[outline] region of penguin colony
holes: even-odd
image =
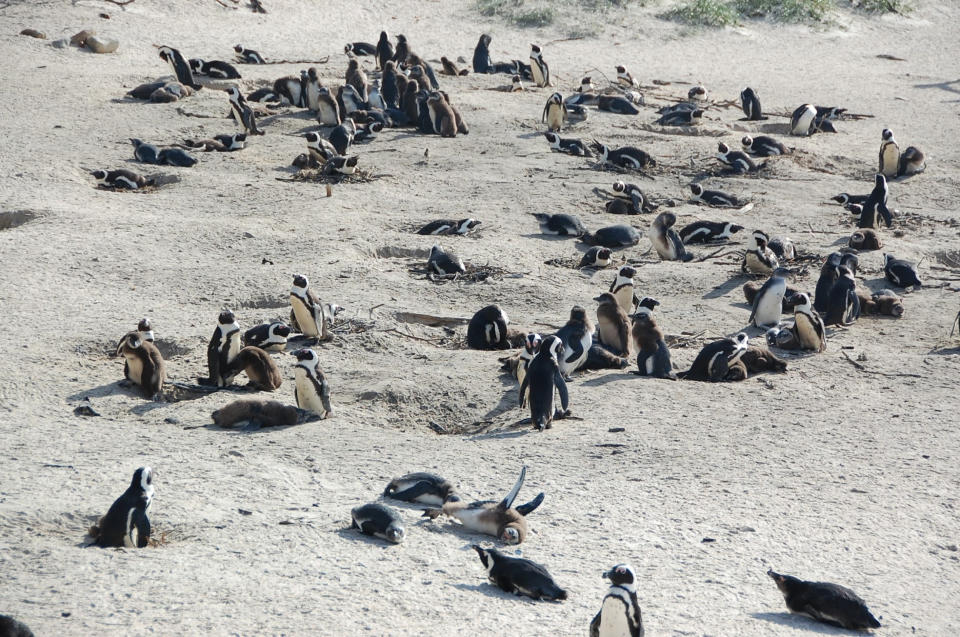
[[[871,292],[857,282],[858,252],[882,248],[881,230],[892,227],[897,213],[889,207],[890,183],[925,170],[924,153],[912,146],[901,152],[891,129],[882,130],[877,170],[868,194],[839,194],[832,199],[859,219],[847,248],[824,258],[813,294],[799,287],[796,249],[788,237],[770,236],[766,229],[748,229],[729,220],[700,220],[677,228],[677,214],[660,208],[677,202],[645,192],[626,180],[631,172],[657,169],[658,160],[639,148],[559,136],[584,121],[591,105],[614,116],[637,116],[646,105],[638,80],[621,64],[611,85],[598,89],[590,77],[583,78],[568,97],[552,91],[539,118],[546,128],[547,151],[566,153],[623,175],[613,183],[608,213],[647,217],[645,233],[625,223],[589,231],[575,214],[533,212],[540,232],[585,243],[578,268],[600,270],[620,264],[590,305],[570,308],[567,322],[553,334],[516,331],[502,307],[489,303],[471,318],[466,335],[467,347],[479,350],[520,350],[519,354],[499,359],[517,382],[517,404],[531,413],[528,422],[541,433],[572,414],[573,399],[589,404],[586,389],[570,392],[573,373],[593,369],[621,369],[635,363],[634,374],[659,379],[719,382],[743,380],[760,371],[786,369],[786,364],[767,348],[824,352],[832,326],[850,326],[865,314],[904,315],[903,298],[887,289]],[[293,164],[329,174],[353,175],[359,163],[350,150],[387,128],[415,128],[419,133],[453,138],[470,132],[449,93],[441,89],[437,76],[460,77],[470,72],[443,56],[439,73],[399,34],[394,45],[384,31],[376,44],[347,43],[348,64],[342,86],[324,86],[315,67],[276,80],[271,86],[244,94],[237,84],[225,89],[224,107],[242,130],[162,148],[133,138],[134,158],[141,163],[192,167],[200,161],[188,152],[234,152],[268,132],[258,121],[258,103],[269,109],[306,109],[315,114],[319,130],[306,133],[307,150]],[[217,318],[208,347],[208,366],[197,382],[208,392],[230,390],[241,373],[248,377],[248,391],[277,391],[284,381],[272,355],[287,352],[295,358],[293,405],[276,400],[245,399],[229,402],[211,415],[216,425],[290,426],[333,416],[330,389],[321,365],[322,345],[333,339],[339,305],[322,302],[305,275],[295,274],[290,291],[290,325],[274,320],[243,329],[235,313],[225,308]],[[659,315],[669,316],[669,301],[641,296],[637,266],[616,257],[614,251],[639,244],[645,234],[659,259],[687,264],[697,258],[686,246],[746,240],[740,270],[749,279],[742,288],[751,310],[742,331],[705,343],[686,369],[675,368]],[[429,519],[450,518],[466,529],[512,546],[529,537],[528,516],[544,502],[544,492],[525,504],[514,505],[528,470],[524,466],[517,481],[503,500],[466,502],[451,481],[432,473],[410,473],[389,482],[381,497],[414,505],[431,505],[421,514]],[[845,628],[863,630],[881,626],[862,599],[844,586],[803,580],[772,571],[768,573],[782,594],[790,611]],[[130,485],[89,532],[95,545],[141,549],[150,543],[151,527],[147,514],[154,495],[152,468],[136,468]],[[630,564],[616,564],[602,574],[611,584],[588,628],[592,636],[644,635],[639,597],[642,585]],[[162,46],[158,56],[172,68],[177,80],[144,84],[129,93],[134,98],[160,102],[187,98],[208,80],[240,80],[241,74],[230,62],[186,58],[172,46]],[[473,544],[490,582],[503,590],[539,600],[563,601],[568,596],[542,564]],[[167,374],[149,319],[143,319],[117,343],[116,354],[124,359],[124,378],[148,399],[162,400]],[[559,87],[543,47],[533,43],[527,61],[492,62],[489,35],[483,34],[473,52],[473,73],[509,75],[512,90],[523,90],[523,80],[546,92]],[[756,173],[792,150],[782,141],[766,135],[747,135],[737,149],[719,141],[715,157],[726,174]],[[356,505],[350,512],[350,528],[393,544],[404,541],[406,526],[397,510],[379,501]],[[684,101],[659,109],[656,126],[698,126],[707,117],[716,117],[704,87],[693,87]],[[846,109],[803,104],[790,117],[789,134],[798,137],[834,132]],[[750,205],[737,196],[689,183],[690,201],[728,217]],[[893,287],[917,289],[922,286],[915,263],[885,253],[883,274]],[[91,174],[99,187],[134,191],[152,185],[151,179],[123,169],[99,169]],[[479,219],[436,219],[416,231],[424,235],[466,235],[482,223]],[[457,275],[466,271],[462,259],[437,244],[432,247],[427,267],[438,275]],[[765,120],[757,91],[747,87],[739,97],[746,122]],[[236,45],[238,64],[266,64],[261,53]],[[309,340],[317,349],[292,345],[296,340]],[[750,343],[752,331],[765,345],[758,348]]]

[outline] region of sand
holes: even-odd
[[[548,90],[496,93],[505,75],[440,79],[472,129],[454,140],[391,129],[357,152],[373,181],[333,185],[282,182],[314,121],[301,111],[264,119],[266,134],[239,153],[205,153],[195,168],[149,170],[132,162],[131,136],[160,144],[233,131],[224,94],[206,89],[180,103],[157,105],[123,100],[128,89],[169,72],[151,44],[173,44],[190,57],[229,60],[238,41],[275,59],[321,59],[324,82],[336,85],[345,68],[344,42],[402,32],[425,58],[470,56],[480,32],[490,32],[494,59],[526,58],[529,44],[566,38],[563,29],[519,30],[477,15],[467,3],[311,3],[271,0],[265,17],[205,2],[140,0],[126,7],[84,0],[74,3],[4,3],[0,9],[2,182],[0,210],[33,212],[32,221],[0,232],[0,303],[6,334],[0,341],[0,608],[42,634],[378,634],[583,635],[606,590],[600,574],[619,561],[633,563],[644,617],[649,635],[778,635],[843,632],[789,614],[766,569],[845,584],[865,598],[887,634],[947,635],[959,624],[957,340],[948,335],[958,308],[956,275],[938,254],[960,250],[956,201],[960,186],[956,5],[930,0],[908,17],[840,13],[835,27],[751,24],[720,31],[694,31],[656,19],[659,5],[613,14],[597,36],[545,45],[561,93],[624,62],[645,86],[660,78],[673,84],[645,91],[652,106],[702,81],[718,103],[754,86],[768,113],[787,113],[807,101],[875,116],[838,122],[839,134],[786,139],[798,152],[757,177],[721,177],[712,156],[720,139],[736,146],[747,125],[736,108],[711,108],[699,137],[644,131],[656,117],[651,106],[635,117],[598,113],[566,134],[640,146],[667,165],[650,179],[630,178],[658,198],[677,198],[679,222],[725,218],[792,238],[804,253],[825,255],[847,241],[853,223],[829,196],[869,190],[883,127],[928,154],[928,172],[890,186],[899,222],[881,232],[887,251],[919,261],[928,286],[906,296],[903,320],[864,317],[849,329],[831,329],[823,355],[786,355],[789,371],[721,385],[644,379],[619,371],[580,373],[569,386],[574,417],[541,434],[519,425],[515,385],[500,373],[497,353],[462,350],[464,332],[403,323],[398,311],[462,318],[498,302],[518,328],[550,333],[578,302],[590,309],[615,275],[545,265],[553,258],[579,259],[575,242],[541,237],[530,212],[578,213],[591,230],[625,220],[607,215],[592,188],[608,189],[618,175],[548,150],[538,122]],[[191,382],[205,371],[205,348],[221,308],[232,308],[243,327],[288,315],[287,292],[294,272],[306,273],[321,298],[347,307],[335,341],[318,347],[337,413],[326,421],[278,430],[220,430],[210,424],[209,413],[240,395],[228,391],[179,402],[151,402],[120,386],[122,362],[109,354],[142,315],[151,317],[173,380]],[[502,498],[524,464],[529,468],[521,502],[544,490],[527,542],[507,550],[544,564],[571,596],[559,605],[518,599],[492,588],[470,544],[492,539],[420,518],[420,508],[399,506],[407,526],[407,541],[394,547],[347,530],[351,507],[376,499],[391,478],[411,471],[436,470],[473,498]],[[749,316],[736,259],[661,264],[645,239],[616,257],[639,261],[639,292],[660,299],[659,320],[667,334],[698,336],[672,352],[677,368],[686,368],[704,343],[743,330]],[[125,488],[136,466],[157,471],[151,519],[162,545],[141,550],[83,549],[85,530]],[[432,283],[414,271],[425,259],[388,254],[425,254],[433,241],[409,230],[433,218],[481,218],[480,232],[440,242],[472,264],[504,270],[483,282]],[[87,170],[122,168],[179,175],[182,181],[143,195],[96,190]],[[709,171],[708,184],[753,200],[754,210],[737,216],[685,203],[687,182]],[[44,31],[52,41],[88,27],[121,41],[117,53],[102,56],[17,35],[25,26]],[[247,89],[306,67],[240,66]],[[883,288],[882,254],[862,255],[862,284]],[[277,354],[285,384],[271,397],[293,402],[293,356]],[[101,417],[75,417],[73,408],[87,396]],[[797,285],[813,291],[816,264]],[[650,217],[627,219],[645,233]]]

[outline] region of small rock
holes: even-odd
[[[110,19],[110,15],[106,13],[100,13],[99,16],[100,18],[105,19]]]
[[[608,431],[610,433],[617,433],[624,432],[626,428],[622,427],[612,427],[614,428],[609,428]]]
[[[706,537],[705,537],[700,541],[703,543],[712,543],[716,541],[714,538]]]
[[[46,35],[44,33],[31,28],[26,28],[21,31],[19,35],[23,35],[39,39],[46,39]]]
[[[252,515],[252,512],[247,510],[242,509],[238,509],[238,511],[241,515],[245,515],[247,516]]]
[[[164,422],[170,424],[179,424],[180,422],[179,418],[173,417],[168,417],[164,419]]]
[[[244,232],[242,236],[243,236],[243,238],[251,239],[254,238],[254,235],[249,232]]]
[[[51,46],[55,48],[61,49],[66,48],[69,44],[69,40],[65,38],[61,38],[51,42]]]
[[[94,35],[87,38],[86,43],[87,48],[88,48],[95,53],[102,54],[112,53],[116,51],[119,45],[119,41],[117,39],[101,36]]]
[[[95,31],[91,30],[85,29],[72,36],[69,41],[72,46],[82,47],[85,46],[87,39],[95,35]]]

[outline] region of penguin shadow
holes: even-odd
[[[521,237],[531,239],[541,239],[552,242],[575,241],[578,247],[582,245],[587,248],[591,247],[577,241],[578,238],[571,235],[554,235],[542,233],[531,233],[520,235]]]
[[[763,620],[783,626],[800,630],[810,633],[833,635],[863,635],[863,632],[850,630],[825,624],[802,616],[785,612],[759,612],[749,615],[755,619]]]
[[[605,385],[611,383],[623,381],[633,381],[638,378],[654,378],[652,377],[642,377],[637,374],[633,374],[629,372],[625,370],[607,374],[597,375],[581,382],[580,384],[585,387],[596,387]]]
[[[746,281],[751,280],[751,277],[747,275],[738,275],[715,287],[701,297],[705,300],[719,298],[728,294],[734,290],[742,286]],[[747,306],[749,310],[751,306]]]
[[[528,133],[519,134],[515,137],[518,139],[529,139],[542,138],[547,131],[533,131]]]
[[[957,80],[939,82],[935,83],[919,84],[913,85],[913,88],[922,89],[938,89],[946,92],[960,94],[960,79],[955,79]]]
[[[390,542],[370,535],[363,534],[359,529],[350,526],[346,526],[335,531],[335,534],[346,540],[378,547],[386,549],[398,546]]]
[[[508,600],[532,605],[539,602],[526,597],[508,593],[489,583],[476,584],[454,583],[451,587],[464,591],[483,594],[491,598],[502,600]]]

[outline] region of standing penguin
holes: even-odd
[[[488,574],[488,579],[505,592],[528,596],[536,600],[558,601],[567,599],[567,592],[559,587],[543,566],[527,559],[507,556],[496,549],[484,549],[478,545],[471,545],[477,552]]]
[[[827,256],[821,268],[821,273],[815,288],[814,307],[820,314],[824,314],[827,310],[830,291],[839,276],[839,268],[843,254],[835,252]]]
[[[230,370],[230,363],[235,359],[241,348],[241,339],[240,328],[232,311],[227,310],[220,313],[218,319],[218,325],[209,342],[207,355],[208,359],[209,383],[221,387],[230,385],[237,372]]]
[[[330,340],[329,325],[334,317],[327,317],[324,306],[315,293],[309,289],[309,283],[307,277],[300,274],[295,274],[290,293],[291,312],[297,327],[304,335],[322,341]]]
[[[637,311],[633,316],[632,337],[634,345],[638,352],[637,361],[639,375],[676,380],[677,376],[673,370],[670,354],[663,335],[653,315],[654,308],[659,305],[659,301],[646,297],[640,301]]]
[[[754,274],[771,274],[779,265],[777,258],[768,246],[769,242],[769,237],[764,231],[756,230],[752,235],[749,244],[745,253],[741,268],[742,272],[746,272]]]
[[[319,365],[319,357],[313,349],[300,349],[291,354],[297,358],[295,369],[295,400],[299,408],[318,414],[323,418],[328,418],[333,415],[330,397],[329,385]]]
[[[387,32],[382,30],[376,47],[376,56],[377,68],[385,71],[387,62],[392,60],[395,54],[393,45],[390,41]]]
[[[882,139],[879,154],[879,165],[878,172],[888,179],[895,177],[899,174],[900,162],[900,153],[899,146],[895,140],[892,130],[885,128],[882,132]]]
[[[590,623],[590,637],[644,637],[644,632],[641,613],[637,596],[636,575],[630,564],[618,564],[602,575],[611,581],[611,585],[602,601],[601,609]]]
[[[559,337],[552,335],[543,339],[537,353],[528,365],[525,377],[521,384],[519,392],[521,409],[526,405],[528,387],[531,418],[534,427],[541,431],[552,426],[552,422],[555,417],[562,418],[569,414],[569,399],[565,381],[559,367],[559,361],[563,348],[563,342]],[[560,394],[560,410],[555,410],[554,389]]]
[[[763,116],[760,102],[756,93],[752,88],[748,87],[740,93],[741,107],[745,115],[747,120],[753,121],[764,120],[768,118]]]
[[[562,355],[558,359],[560,371],[565,380],[570,380],[570,373],[579,368],[586,360],[593,341],[594,328],[584,308],[576,304],[571,310],[569,321],[555,334],[563,343]]]
[[[154,400],[158,399],[165,380],[165,364],[161,355],[154,343],[143,338],[139,332],[129,332],[121,340],[116,349],[116,356],[123,356],[125,360],[124,373],[126,379],[138,385],[146,397]]]
[[[557,132],[561,130],[567,118],[567,108],[560,93],[554,92],[548,99],[544,108],[541,121],[547,124],[548,131]]]
[[[510,344],[507,338],[507,327],[510,321],[504,311],[497,305],[489,305],[476,312],[468,324],[467,337],[467,344],[469,348],[481,350],[510,349]]]
[[[811,104],[803,104],[794,111],[791,117],[791,127],[790,134],[797,136],[809,136],[814,130],[814,126],[817,115],[817,109]]]
[[[252,109],[248,104],[238,88],[235,86],[225,90],[228,94],[231,108],[235,118],[245,129],[248,135],[265,135],[264,131],[260,130],[257,125],[255,115]]]
[[[783,596],[788,608],[792,613],[803,614],[815,620],[853,630],[866,630],[882,626],[870,612],[865,602],[849,588],[830,583],[804,581],[792,576],[779,574],[770,569],[767,573],[775,582]]]
[[[170,65],[177,77],[178,82],[195,90],[203,88],[195,81],[189,64],[178,50],[168,46],[161,46],[159,49],[159,57]]]
[[[542,335],[535,333],[528,333],[524,339],[524,343],[518,358],[515,375],[519,384],[522,385],[529,369],[529,365],[536,355],[542,341]],[[527,400],[529,395],[529,387],[526,395],[522,400]]]
[[[767,329],[779,326],[783,300],[787,288],[786,277],[791,273],[784,268],[777,268],[760,289],[754,298],[751,314],[749,320],[750,324],[762,329]]]
[[[886,279],[894,285],[900,287],[905,288],[911,286],[921,287],[922,283],[919,277],[916,264],[906,260],[897,258],[891,254],[884,254],[884,271]]]
[[[877,173],[875,176],[875,184],[873,189],[863,205],[858,226],[861,228],[879,228],[879,222],[878,214],[882,217],[885,224],[888,228],[892,225],[893,217],[887,205],[889,190],[887,181],[883,174]]]
[[[111,547],[142,548],[148,545],[151,529],[147,513],[154,494],[153,473],[150,467],[140,467],[135,472],[129,487],[111,506],[106,514],[89,531],[96,545],[102,547]]]
[[[532,43],[530,57],[530,67],[533,80],[538,87],[544,87],[551,86],[550,73],[549,66],[543,58],[541,47]]]
[[[356,58],[351,58],[348,64],[348,68],[345,75],[345,80],[349,85],[353,86],[362,102],[366,102],[368,98],[368,79],[359,62]]]
[[[692,260],[693,255],[687,252],[679,235],[673,226],[676,222],[676,215],[671,212],[662,212],[655,218],[648,231],[648,238],[662,260],[679,261],[686,262]]]
[[[627,315],[632,314],[639,300],[636,294],[633,278],[636,274],[636,269],[628,264],[620,267],[616,277],[608,290],[617,299],[617,303]]]
[[[597,312],[597,323],[599,340],[618,356],[627,357],[630,352],[630,342],[629,338],[630,330],[627,315],[619,305],[616,297],[611,292],[606,292],[595,298],[598,303]]]
[[[823,320],[825,325],[849,325],[856,321],[860,314],[860,306],[859,299],[856,293],[856,283],[853,272],[846,265],[841,265],[837,268],[839,276],[830,289],[828,297],[826,310]]]

